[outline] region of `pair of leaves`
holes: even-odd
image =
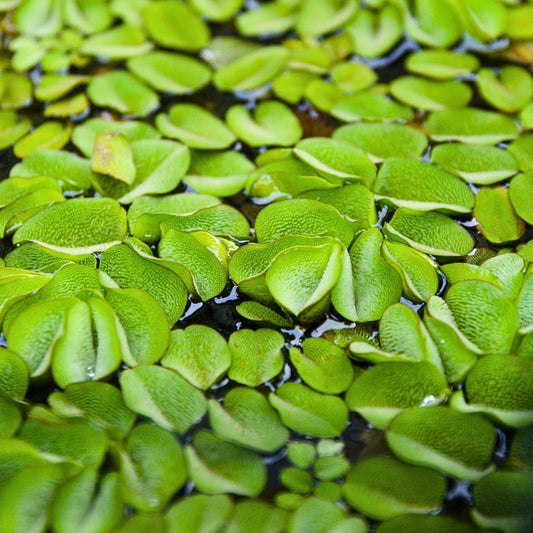
[[[101,291],[96,270],[86,266],[71,264],[63,267],[40,291],[11,303],[8,320],[4,324],[4,330],[10,346],[27,362],[31,376],[41,376],[51,366],[53,376],[57,383],[63,386],[73,382],[101,378],[116,370],[122,360],[131,365],[158,360],[165,349],[168,339],[168,320],[162,308],[150,295],[137,289],[105,289],[105,300]],[[93,328],[96,334],[93,340]]]

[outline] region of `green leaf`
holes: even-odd
[[[402,242],[424,253],[440,256],[462,256],[468,254],[474,247],[473,239],[467,230],[450,218],[440,213],[434,212],[422,212],[400,207],[396,211],[391,220],[384,225],[384,233],[388,238]]]
[[[157,139],[161,136],[153,127],[146,123],[126,120],[125,121],[111,120],[100,118],[92,118],[79,125],[73,130],[72,141],[81,152],[88,158],[92,157],[95,141],[98,134],[107,132],[120,133],[124,135],[129,142],[140,140]]]
[[[14,230],[18,228],[39,212],[55,203],[59,203],[65,201],[57,186],[53,188],[40,188],[34,192],[22,197],[0,211],[0,236],[5,237],[12,234]]]
[[[241,329],[230,334],[228,345],[231,355],[231,366],[227,376],[232,380],[251,387],[256,387],[276,377],[282,371],[284,363],[281,353],[284,343],[284,339],[280,332],[269,329],[261,329],[254,331],[247,329]]]
[[[91,267],[96,267],[96,258],[91,254],[70,255],[70,254],[57,252],[43,246],[33,243],[26,243],[12,250],[6,257],[6,266],[13,268],[47,272],[54,272],[67,263],[76,263]]]
[[[291,517],[289,529],[290,533],[323,533],[336,531],[335,527],[342,523],[346,515],[338,506],[331,502],[327,502],[321,499],[314,497],[310,497],[297,509]],[[359,530],[353,529],[354,533],[359,533]],[[365,532],[366,528],[360,531]]]
[[[158,251],[160,257],[166,260],[166,266],[175,269],[184,280],[190,291],[195,293],[205,301],[215,297],[223,291],[227,283],[228,278],[226,261],[221,252],[227,252],[219,240],[208,232],[199,232],[187,233],[166,228],[159,244]]]
[[[379,327],[381,350],[372,342],[353,341],[349,346],[350,353],[355,357],[374,363],[379,363],[393,361],[402,361],[415,362],[426,361],[432,363],[442,372],[442,366],[438,352],[419,316],[409,307],[401,303],[396,303],[389,306],[383,314]]]
[[[491,274],[495,276],[506,296],[513,298],[517,296],[522,286],[523,278],[524,261],[518,254],[510,253],[502,253],[483,262],[479,269],[484,273]],[[521,309],[519,303],[517,308]]]
[[[148,53],[153,48],[153,44],[146,40],[145,34],[139,27],[126,23],[112,28],[106,31],[96,33],[90,36],[81,43],[80,52],[84,54],[112,60],[121,60]]]
[[[187,479],[186,466],[182,447],[177,439],[169,432],[159,427],[145,423],[138,425],[131,431],[122,447],[117,449],[114,454],[119,470],[119,480],[121,487],[121,493],[125,503],[141,511],[147,511],[158,510],[164,507],[172,497],[185,483]]]
[[[103,132],[97,134],[95,139],[92,158],[92,164],[91,168],[95,172],[103,173],[129,185],[131,185],[135,179],[136,170],[133,158],[133,154],[131,146],[128,140],[123,134],[116,132]]]
[[[527,172],[533,169],[533,157],[531,154],[533,146],[533,135],[526,133],[522,135],[508,146],[508,150],[515,158],[521,171]]]
[[[356,92],[367,88],[376,83],[378,76],[369,66],[363,63],[348,61],[343,61],[334,65],[331,70],[331,76],[336,85],[346,92]]]
[[[477,481],[496,468],[490,464],[496,442],[496,434],[494,426],[481,415],[461,413],[447,407],[437,406],[429,408],[414,408],[408,409],[397,415],[388,427],[386,435],[387,443],[397,457],[408,463],[431,467],[457,479],[471,481]]]
[[[490,105],[508,113],[513,113],[520,110],[530,103],[533,97],[533,79],[526,69],[521,67],[512,65],[507,65],[502,68],[498,74],[490,68],[482,68],[478,73],[476,83],[479,91],[481,95]]]
[[[298,119],[289,108],[280,102],[270,100],[259,103],[252,114],[244,105],[234,105],[227,112],[225,118],[230,129],[242,140],[249,145],[254,147],[263,146],[292,146],[302,137],[302,128]]]
[[[0,110],[0,149],[4,149],[8,147],[26,134],[31,129],[31,121],[26,118],[18,118],[16,114],[12,111],[8,111]]]
[[[213,246],[213,253],[218,256],[218,260],[223,263],[226,252],[226,246],[216,236],[246,237],[249,233],[250,229],[249,223],[242,213],[229,205],[221,204],[217,200],[217,204],[198,209],[191,213],[177,214],[173,213],[168,215],[163,213],[142,215],[137,219],[135,227],[135,234],[145,242],[154,243],[161,238],[161,234],[165,235],[170,232],[184,234],[179,237],[175,235],[171,238],[175,241],[180,239],[193,238],[207,246]],[[198,207],[213,200],[197,201]],[[195,205],[185,200],[186,208]],[[186,250],[180,250],[176,257],[183,254]],[[192,243],[192,249],[196,248]]]
[[[296,22],[296,30],[300,36],[316,36],[328,33],[343,25],[351,19],[358,9],[357,3],[353,0],[308,0],[303,3]]]
[[[310,472],[297,468],[291,467],[287,467],[280,472],[279,479],[282,485],[289,490],[294,493],[305,495],[311,493],[313,486],[313,477]]]
[[[32,153],[25,157],[23,161],[12,167],[10,174],[12,176],[24,177],[45,176],[54,178],[59,182],[63,189],[75,192],[84,191],[90,188],[90,183],[89,179],[90,171],[90,162],[66,151],[52,150],[42,150]]]
[[[185,3],[178,3],[168,0],[161,0],[148,4],[143,11],[144,24],[149,35],[155,42],[163,47],[191,51],[197,51],[203,48],[209,40],[210,36],[209,28],[195,12]]]
[[[413,39],[419,43],[434,48],[446,48],[458,41],[463,32],[461,21],[458,14],[450,2],[443,3],[438,0],[417,0],[409,4],[405,4],[404,11],[404,21],[407,34]]]
[[[354,234],[351,223],[347,220],[333,207],[314,200],[302,199],[296,199],[272,204],[263,209],[257,217],[255,225],[255,233],[259,243],[271,242],[287,235],[307,235],[330,236],[337,238],[346,246],[350,244]]]
[[[348,475],[344,487],[344,496],[351,507],[371,518],[377,520],[384,520],[408,513],[423,514],[436,513],[440,511],[444,502],[446,491],[446,480],[442,474],[425,467],[408,465],[390,457],[373,457],[359,462],[354,465]]]
[[[84,114],[89,109],[89,101],[85,95],[86,94],[78,94],[71,97],[58,101],[52,103],[46,107],[43,113],[43,116],[48,117],[75,117]]]
[[[377,223],[377,217],[374,199],[374,196],[370,190],[363,185],[356,183],[350,185],[346,185],[329,189],[317,189],[303,192],[299,194],[297,198],[304,198],[316,200],[333,206],[344,216],[355,223],[354,226],[358,229],[367,229]]]
[[[218,196],[230,196],[238,193],[244,186],[250,173],[255,169],[255,165],[242,154],[234,151],[213,152],[193,151],[191,155],[191,163],[186,175],[183,180],[187,185],[191,187],[200,194],[214,194]]]
[[[123,244],[114,246],[101,254],[99,268],[108,275],[122,288],[137,288],[148,292],[160,305],[166,312],[170,324],[174,324],[181,316],[187,303],[187,290],[184,283],[178,275],[164,265],[136,252],[129,246]]]
[[[159,197],[151,196],[144,196],[134,200],[128,211],[128,220],[131,234],[139,235],[136,224],[139,218],[143,215],[184,215],[191,214],[201,209],[219,204],[221,203],[219,199],[213,196],[200,194],[180,193],[179,194],[169,195]]]
[[[517,248],[517,253],[525,259],[528,263],[532,262],[533,254],[533,243],[529,241],[529,243],[522,245],[518,245]]]
[[[218,22],[223,22],[229,20],[242,6],[245,0],[219,0],[215,1],[211,0],[191,0],[191,2],[196,9],[204,16],[208,19]]]
[[[141,365],[131,369],[127,370],[122,373],[119,380],[125,404],[134,411],[150,418],[160,426],[181,434],[186,432],[191,426],[202,418],[206,411],[206,402],[203,394],[188,383],[175,372],[155,365]]]
[[[403,103],[419,109],[430,111],[436,111],[449,108],[460,108],[468,105],[473,95],[472,89],[467,84],[456,81],[443,81],[429,80],[415,76],[403,76],[394,79],[390,86],[390,92],[396,99]]]
[[[251,41],[232,36],[219,36],[213,38],[204,48],[201,53],[201,57],[206,61],[216,70],[245,55],[249,52],[259,50],[260,45]]]
[[[153,533],[168,533],[167,524],[163,515],[152,512],[138,512],[126,518],[115,528],[115,533],[137,533],[148,530]],[[128,0],[128,5],[130,1]]]
[[[397,414],[410,407],[427,407],[444,403],[451,392],[445,378],[434,365],[426,362],[413,363],[409,362],[389,362],[372,367],[356,378],[346,395],[346,402],[350,410],[357,412],[378,429],[385,429]]]
[[[90,76],[63,74],[45,74],[41,79],[38,86],[34,90],[35,96],[38,100],[45,101],[55,100],[67,95],[70,91],[79,86],[85,84],[90,80]]]
[[[350,249],[349,258],[345,253],[343,269],[339,281],[332,293],[332,301],[337,310],[348,319],[365,322],[379,319],[389,305],[399,300],[402,290],[401,280],[395,269],[383,258],[381,250],[384,241],[381,232],[378,228],[372,228],[362,232]]]
[[[375,166],[361,150],[346,142],[327,138],[315,137],[299,141],[294,148],[295,155],[313,168],[321,175],[327,179],[339,184],[361,180],[367,184],[372,183],[376,170]]]
[[[431,162],[438,165],[472,183],[483,185],[493,184],[515,175],[518,171],[518,165],[511,153],[500,148],[481,144],[469,144],[449,143],[439,145],[433,148],[431,154]]]
[[[531,443],[533,436],[533,426],[528,426],[517,431],[513,437],[508,458],[508,465],[517,470],[530,470],[533,465],[533,460]]]
[[[336,85],[329,81],[321,79],[315,79],[307,85],[304,91],[304,96],[314,107],[323,112],[331,114],[333,108],[344,96],[344,92]]]
[[[470,74],[479,68],[479,61],[475,55],[464,53],[459,53],[449,50],[421,50],[410,54],[407,59],[405,65],[407,69],[411,72],[435,79],[453,79],[459,76],[464,76]]]
[[[286,250],[278,255],[274,260],[266,273],[266,284],[275,301],[282,307],[303,320],[312,321],[316,315],[311,308],[326,298],[335,285],[340,276],[342,265],[341,255],[343,250],[339,244],[333,244],[320,247],[300,247]]]
[[[194,494],[175,503],[168,511],[166,515],[166,521],[169,533],[214,533],[221,530],[230,518],[233,508],[232,500],[225,494],[210,496],[202,494]]]
[[[259,533],[272,533],[276,531],[282,531],[286,526],[288,516],[284,510],[271,506],[266,503],[259,500],[250,500],[237,503],[235,506],[232,519],[227,528],[227,533],[237,533],[241,531],[255,531]]]
[[[4,325],[4,332],[10,349],[18,353],[27,364],[31,377],[37,377],[43,375],[49,368],[52,354],[53,342],[62,327],[63,318],[67,310],[78,302],[75,297],[64,297],[38,302],[28,307],[17,315],[8,326]]]
[[[55,382],[63,388],[69,384],[93,379],[97,380],[106,377],[118,369],[121,361],[120,342],[114,322],[115,318],[110,307],[99,298],[90,298],[88,302],[79,301],[66,310],[61,329],[53,342],[51,370]]]
[[[387,53],[402,38],[403,28],[401,12],[397,6],[390,4],[384,4],[379,10],[361,9],[356,15],[353,21],[345,28],[353,43],[353,50],[355,54],[368,58],[374,58]]]
[[[0,271],[2,278],[2,283],[0,287],[0,297],[1,301],[0,308],[0,320],[3,320],[12,307],[17,305],[17,303],[27,301],[26,297],[30,296],[36,291],[45,285],[50,281],[50,277],[46,275],[41,275],[37,273],[32,273],[15,269],[5,268]],[[7,322],[4,326],[5,331],[7,328]]]
[[[127,68],[139,78],[158,91],[174,94],[189,94],[203,87],[211,80],[211,70],[206,65],[197,60],[182,54],[154,51],[127,60]]]
[[[265,322],[280,327],[290,327],[293,323],[283,316],[266,306],[258,302],[250,301],[246,301],[236,306],[237,313],[248,320],[260,322]],[[237,364],[230,369],[230,375],[233,371],[237,375],[238,369]],[[233,379],[236,381],[251,385],[250,383],[245,383],[240,379],[248,379],[239,377],[238,380],[235,376]]]
[[[105,298],[111,305],[118,321],[119,335],[122,346],[123,361],[130,366],[134,366],[138,364],[152,364],[161,358],[166,348],[169,337],[169,324],[167,316],[162,308],[152,296],[141,290],[134,288],[126,288],[124,289],[106,289]]]
[[[15,10],[15,21],[21,32],[39,37],[41,37],[54,34],[60,30],[62,25],[62,6],[53,0],[47,0],[44,2],[37,0],[31,0],[24,3]]]
[[[102,107],[109,107],[125,115],[135,115],[143,117],[147,115],[156,109],[159,103],[158,95],[135,77],[125,71],[115,70],[94,77],[89,84],[87,89],[87,93],[91,101],[95,104]]]
[[[463,390],[455,392],[452,396],[450,403],[451,407],[463,412],[481,412],[494,419],[498,424],[516,428],[525,427],[531,424],[533,420],[533,389],[531,368],[533,368],[533,361],[529,358],[507,355],[487,355],[479,360],[468,375]]]
[[[474,196],[469,187],[458,178],[438,167],[413,159],[392,159],[384,162],[378,174],[374,189],[376,199],[388,201],[399,207],[404,207],[421,211],[432,210],[440,210],[446,212],[469,213],[474,205]]]
[[[48,464],[46,459],[43,456],[35,447],[20,439],[16,438],[2,438],[0,441],[0,456],[1,460],[0,465],[0,489],[19,472],[25,470],[31,471],[33,467],[43,466]],[[1,508],[0,513],[4,510]]]
[[[520,317],[520,333],[525,333],[530,332],[533,328],[533,276],[532,274],[533,270],[529,268],[526,275],[516,300],[516,304]]]
[[[19,73],[6,71],[0,75],[0,82],[2,85],[2,98],[0,105],[2,109],[12,110],[28,106],[31,101],[32,95],[32,82],[24,75]]]
[[[334,131],[332,138],[348,142],[364,151],[373,162],[380,162],[389,158],[419,158],[427,147],[427,137],[415,128],[400,124],[375,124],[359,123],[341,126]]]
[[[533,224],[533,209],[530,201],[533,190],[533,171],[529,171],[514,177],[511,181],[509,189],[509,198],[514,211],[524,220],[529,224]]]
[[[246,185],[246,192],[250,197],[261,198],[261,202],[270,203],[274,200],[280,198],[286,199],[291,198],[305,191],[329,189],[334,187],[333,183],[321,177],[317,176],[315,171],[308,165],[291,156],[270,161],[260,166],[249,175]],[[264,153],[269,155],[272,151]]]
[[[350,385],[353,379],[354,371],[345,351],[329,341],[321,338],[307,338],[302,344],[303,353],[296,348],[290,348],[290,360],[305,383],[320,392],[328,394],[338,394],[344,392]]]
[[[316,451],[314,445],[308,442],[291,441],[287,447],[287,455],[289,462],[299,468],[306,469],[312,467],[316,459]]]
[[[428,301],[424,317],[424,323],[432,338],[437,348],[445,375],[449,383],[462,383],[477,360],[480,350],[470,342],[458,328],[451,312],[443,300],[433,295]]]
[[[96,33],[104,30],[111,25],[113,18],[110,7],[103,2],[94,2],[90,0],[67,0],[64,7],[63,15],[67,24],[86,34]]]
[[[519,113],[519,117],[523,124],[523,128],[529,130],[533,129],[533,102],[524,107],[522,111]]]
[[[208,401],[209,418],[211,426],[215,433],[223,439],[263,453],[273,453],[286,443],[289,438],[289,432],[282,424],[277,413],[262,394],[254,389],[238,387],[227,393],[222,404],[213,399]]]
[[[506,31],[511,39],[529,39],[533,36],[533,32],[531,28],[531,22],[533,19],[533,9],[528,5],[516,5],[511,9],[507,10],[508,17]]]
[[[348,414],[346,406],[340,398],[333,396],[320,394],[302,384],[292,383],[284,383],[276,392],[269,395],[269,401],[279,413],[282,421],[288,428],[308,436],[317,437],[334,437],[340,435],[345,429],[348,419]]]
[[[22,311],[33,304],[49,299],[66,297],[75,295],[80,291],[87,289],[86,295],[90,296],[93,291],[100,291],[100,286],[98,270],[81,264],[69,263],[58,270],[50,280],[50,275],[31,272],[24,273],[33,277],[37,276],[44,280],[49,279],[48,283],[42,285],[41,289],[15,303],[6,315],[4,325],[4,329],[8,329],[12,320]],[[8,274],[16,275],[21,273],[17,270],[6,269]]]
[[[54,392],[48,396],[48,402],[53,412],[62,417],[75,419],[79,417],[87,419],[95,428],[108,432],[110,436],[120,439],[128,434],[135,421],[135,414],[126,406],[118,389],[108,383],[92,381],[81,382],[68,385],[62,392]]]
[[[311,72],[291,70],[286,70],[280,74],[274,79],[272,88],[275,95],[286,102],[293,105],[297,104],[304,97],[307,88],[312,81],[317,80],[317,75]],[[255,13],[259,9],[249,12],[248,12],[249,13]],[[271,6],[265,4],[265,8]],[[273,7],[277,7],[275,4]]]
[[[113,472],[105,474],[97,490],[97,480],[98,474],[95,469],[87,468],[61,486],[54,501],[52,509],[50,522],[57,533],[67,533],[73,531],[84,533],[113,530],[123,516],[123,508],[117,474]]]
[[[522,532],[526,532],[531,523],[531,495],[533,487],[533,477],[531,472],[507,472],[503,471],[491,473],[473,486],[473,508],[470,513],[475,524],[483,528],[496,528],[503,530]]]
[[[70,125],[65,126],[58,122],[50,121],[42,124],[30,133],[16,142],[13,149],[14,153],[17,157],[22,159],[31,153],[37,150],[49,149],[53,150],[62,148],[70,140],[71,129]]]
[[[496,187],[492,188],[484,187],[477,194],[474,210],[474,214],[480,226],[480,230],[490,242],[498,244],[517,240],[524,234],[525,228],[524,222],[519,218],[514,210],[509,197],[509,190],[503,187]]]
[[[125,204],[130,203],[137,198],[145,194],[160,194],[172,191],[179,184],[189,165],[190,157],[188,147],[173,141],[157,139],[147,139],[132,142],[133,162],[137,170],[134,181],[129,185],[100,174],[93,174],[93,186],[102,196],[110,196]]]
[[[464,0],[461,4],[462,9],[459,13],[466,31],[476,39],[487,42],[491,41],[502,35],[506,29],[507,17],[507,12],[504,6],[495,0]]]
[[[275,35],[284,33],[293,27],[297,16],[297,6],[289,3],[273,2],[274,3],[262,4],[249,11],[241,12],[236,18],[235,23],[238,30],[239,34],[245,37],[251,37]]]
[[[406,515],[401,515],[381,523],[376,530],[377,533],[479,533],[478,529],[469,523],[455,519],[445,515],[431,516],[433,515],[424,515],[408,514]]]
[[[30,417],[24,422],[18,434],[19,438],[31,444],[37,449],[51,462],[71,461],[80,465],[99,468],[103,461],[106,453],[108,444],[106,435],[90,426],[86,421],[78,420],[67,422],[45,412],[49,419]]]
[[[44,177],[33,177],[27,178],[13,177],[3,180],[0,184],[0,205],[4,208],[24,197],[43,189],[50,189],[60,193],[61,189],[54,179],[42,176]]]
[[[519,323],[518,313],[511,299],[505,296],[503,292],[490,283],[473,280],[454,284],[447,292],[446,301],[455,319],[459,328],[471,342],[487,353],[498,353],[505,354],[510,353],[515,333]]]
[[[257,497],[265,487],[267,479],[267,472],[260,455],[223,440],[206,430],[201,430],[195,434],[192,444],[187,446],[185,450],[189,472],[192,480],[199,491],[205,494],[214,494],[231,493],[251,497]]]
[[[28,241],[34,242],[60,252],[75,253],[89,253],[103,250],[123,240],[126,233],[126,213],[115,200],[100,198],[81,198],[55,204],[38,213],[17,230],[13,238],[13,243],[18,244]]]
[[[383,243],[382,251],[384,258],[396,269],[401,278],[402,282],[403,294],[412,301],[419,302],[426,301],[432,296],[437,293],[440,282],[437,269],[437,265],[429,256],[403,244],[387,241]]]
[[[501,114],[473,108],[465,108],[463,109],[448,109],[431,113],[426,123],[426,128],[431,138],[437,142],[454,141],[477,144],[496,144],[502,141],[516,139],[519,134],[517,125],[511,118]]]
[[[275,78],[282,70],[285,66],[291,53],[284,47],[280,46],[267,46],[259,49],[248,52],[228,63],[215,72],[213,80],[216,88],[222,91],[249,91],[260,87]]]
[[[39,532],[45,530],[48,520],[50,507],[59,488],[66,476],[64,470],[61,465],[53,464],[35,465],[30,468],[23,469],[8,480],[0,489],[0,520],[5,531],[14,532]]]
[[[0,394],[0,438],[12,437],[17,431],[22,422],[22,414],[17,405],[14,401],[3,394]]]
[[[177,371],[192,384],[198,388],[206,390],[216,383],[226,372],[230,366],[231,360],[231,354],[224,338],[215,330],[203,325],[192,325],[183,330],[172,330],[170,337],[170,341],[162,361],[163,366]]]
[[[24,360],[16,353],[5,348],[0,348],[0,392],[11,398],[22,400],[27,393],[29,382],[29,375],[28,368]]]
[[[413,117],[413,111],[408,107],[398,103],[390,99],[385,95],[371,92],[360,92],[341,98],[331,109],[331,114],[336,118],[345,122],[356,122],[362,120],[380,122],[410,121]]]
[[[208,111],[194,104],[176,104],[170,108],[168,114],[162,114],[157,115],[155,123],[159,131],[166,137],[177,139],[189,146],[193,148],[212,150],[223,149],[228,148],[236,139],[235,135],[228,128],[223,121],[216,117]]]

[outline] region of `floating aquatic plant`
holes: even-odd
[[[506,0],[277,0],[265,3],[236,0],[0,0],[2,55],[0,62],[0,251],[0,525],[8,533],[252,532],[279,533],[472,532],[490,528],[503,533],[528,533],[532,523],[533,333],[533,149],[532,6]],[[458,483],[467,487],[467,491],[446,491]],[[445,501],[459,509],[452,517]]]

